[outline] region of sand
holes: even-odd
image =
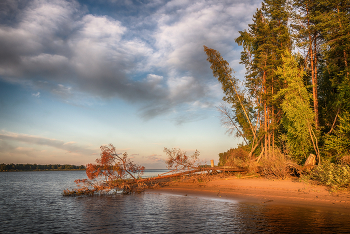
[[[187,196],[201,196],[212,197],[216,199],[232,199],[241,202],[251,202],[298,206],[319,208],[336,210],[343,213],[350,213],[350,191],[341,191],[331,192],[327,187],[304,182],[299,182],[297,178],[291,178],[283,180],[270,180],[262,178],[238,178],[234,176],[223,178],[217,178],[211,181],[205,183],[177,182],[171,182],[169,186],[147,191],[153,193],[169,193]]]

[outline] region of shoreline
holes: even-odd
[[[306,207],[320,209],[325,209],[340,212],[346,214],[350,214],[350,191],[342,191],[330,192],[326,186],[316,185],[298,181],[294,179],[276,180],[270,180],[263,178],[237,178],[233,175],[225,178],[216,178],[208,182],[197,182],[193,183],[187,182],[171,182],[169,186],[153,189],[149,189],[145,192],[152,193],[163,193],[186,196],[203,197],[207,197],[213,199],[237,201],[238,202],[246,202],[259,203],[271,205],[293,206]]]
[[[43,171],[86,171],[86,169],[53,169],[49,170],[43,169],[41,170],[14,170],[4,171],[0,171],[1,172],[31,172],[36,171],[34,172]]]

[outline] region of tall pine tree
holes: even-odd
[[[318,92],[318,71],[319,63],[320,45],[322,41],[316,18],[316,13],[318,9],[318,5],[316,1],[312,0],[293,0],[293,6],[295,11],[292,14],[293,23],[291,25],[294,30],[294,38],[296,41],[296,46],[305,51],[304,66],[307,73],[307,77],[311,77],[313,100],[313,107],[315,115],[315,119],[316,129],[319,125],[319,115]]]
[[[282,113],[279,104],[274,102],[273,96],[284,86],[284,82],[280,81],[276,72],[277,67],[282,66],[282,55],[287,50],[291,50],[291,39],[288,27],[288,21],[289,17],[287,0],[265,0],[262,4],[262,8],[257,10],[253,18],[253,24],[249,24],[249,29],[244,31],[240,31],[240,36],[235,40],[239,45],[243,46],[244,50],[241,55],[241,63],[245,65],[247,71],[246,78],[246,85],[251,95],[256,99],[256,108],[259,112],[260,121],[259,130],[265,134],[263,149],[264,147],[265,157],[274,152],[277,130]]]

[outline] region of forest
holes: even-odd
[[[52,164],[47,165],[27,164],[6,164],[2,163],[1,165],[0,163],[0,172],[11,171],[37,171],[56,170],[84,170],[87,168],[86,167],[82,165],[80,166],[65,164],[65,165],[58,164],[50,165]]]
[[[278,170],[285,166],[287,161],[291,164],[304,165],[307,159],[314,161],[311,165],[317,165],[319,173],[333,171],[339,176],[350,175],[350,105],[350,57],[350,0],[345,0],[264,0],[260,9],[257,9],[247,29],[240,31],[235,43],[242,47],[240,62],[245,66],[246,72],[244,77],[236,78],[230,64],[214,49],[203,46],[214,75],[222,85],[224,104],[219,107],[224,125],[228,133],[242,140],[241,144],[236,148],[220,154],[220,165],[242,164],[254,161]],[[278,174],[270,170],[269,174]]]

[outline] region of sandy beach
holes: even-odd
[[[331,192],[327,187],[304,182],[300,182],[295,178],[291,178],[283,180],[270,180],[263,178],[238,178],[234,176],[223,178],[219,178],[206,182],[201,183],[181,182],[171,182],[169,186],[146,191],[152,193],[169,193],[186,196],[205,197],[211,197],[217,199],[231,199],[242,202],[250,202],[274,204],[279,205],[306,206],[310,207],[335,210],[345,214],[350,214],[350,191],[341,191]]]

